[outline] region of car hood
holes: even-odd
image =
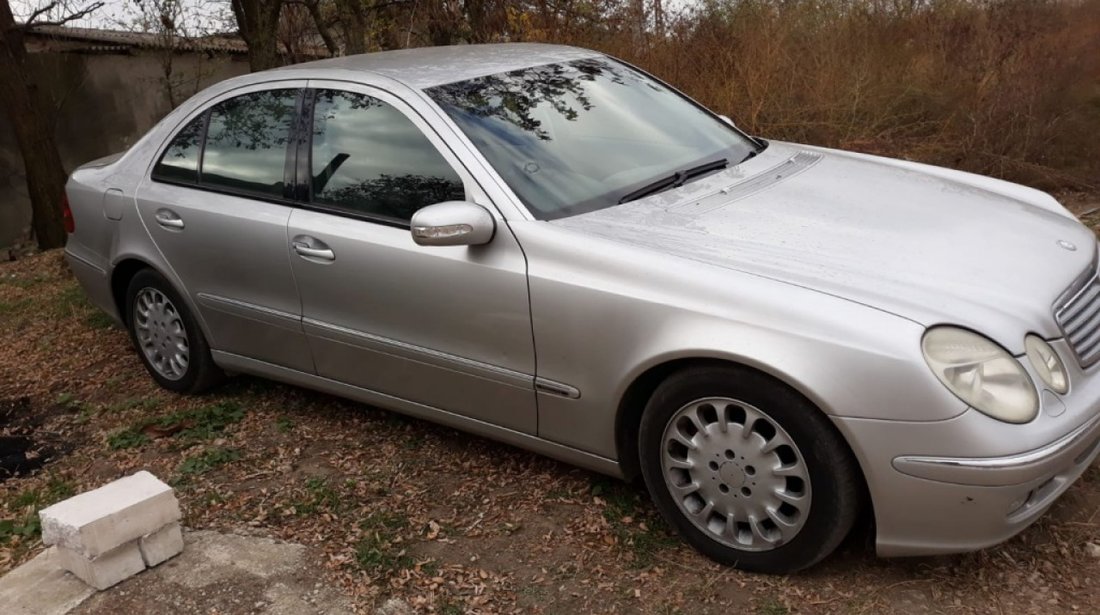
[[[1014,352],[1022,353],[1023,335],[1030,331],[1051,338],[1061,336],[1051,314],[1054,302],[1095,259],[1096,244],[1094,234],[1043,193],[1009,183],[913,163],[783,143],[773,143],[758,158],[669,192],[626,204],[552,222],[572,230],[818,290],[905,317],[926,326],[942,323],[964,325],[989,335]]]

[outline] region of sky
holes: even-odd
[[[235,30],[235,26],[229,6],[229,0],[181,0],[183,10],[180,28],[185,35],[198,35]],[[142,12],[138,0],[101,0],[104,5],[89,16],[69,23],[73,26],[109,29],[140,30]],[[9,0],[16,19],[21,21],[31,14],[36,8],[48,4],[50,0]],[[698,0],[665,0],[664,4],[666,11],[675,11],[694,4]],[[77,9],[87,6],[96,0],[58,0],[60,4],[66,4]]]
[[[199,34],[232,29],[232,22],[228,0],[181,0],[184,11],[181,27],[185,32]],[[102,0],[104,5],[89,16],[69,23],[68,25],[93,28],[133,30],[140,29],[142,11],[137,0]],[[48,4],[49,0],[9,0],[17,20],[23,20],[39,7]],[[59,0],[78,10],[93,3],[93,0]]]

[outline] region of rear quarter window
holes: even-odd
[[[154,167],[152,174],[153,178],[161,180],[190,183],[197,183],[203,135],[207,114],[204,113],[187,124],[172,140],[170,144]]]

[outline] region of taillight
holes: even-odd
[[[71,234],[75,232],[75,220],[74,220],[67,195],[64,195],[61,204],[61,211],[64,228],[67,234]]]

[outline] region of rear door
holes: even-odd
[[[211,348],[303,371],[313,372],[312,359],[301,326],[300,302],[292,274],[287,247],[287,226],[293,207],[290,193],[293,169],[288,160],[305,82],[299,81],[252,86],[228,93],[183,123],[153,167],[150,178],[138,188],[137,201],[142,220],[208,327]]]
[[[299,180],[304,206],[292,214],[289,230],[293,270],[302,299],[303,323],[321,376],[527,433],[537,432],[534,384],[535,361],[526,278],[526,261],[517,241],[471,175],[420,115],[396,97],[381,90],[348,83],[311,81],[311,129],[298,157]],[[438,202],[465,199],[484,205],[497,219],[497,232],[489,245],[427,248],[413,243],[408,220],[418,208]]]

